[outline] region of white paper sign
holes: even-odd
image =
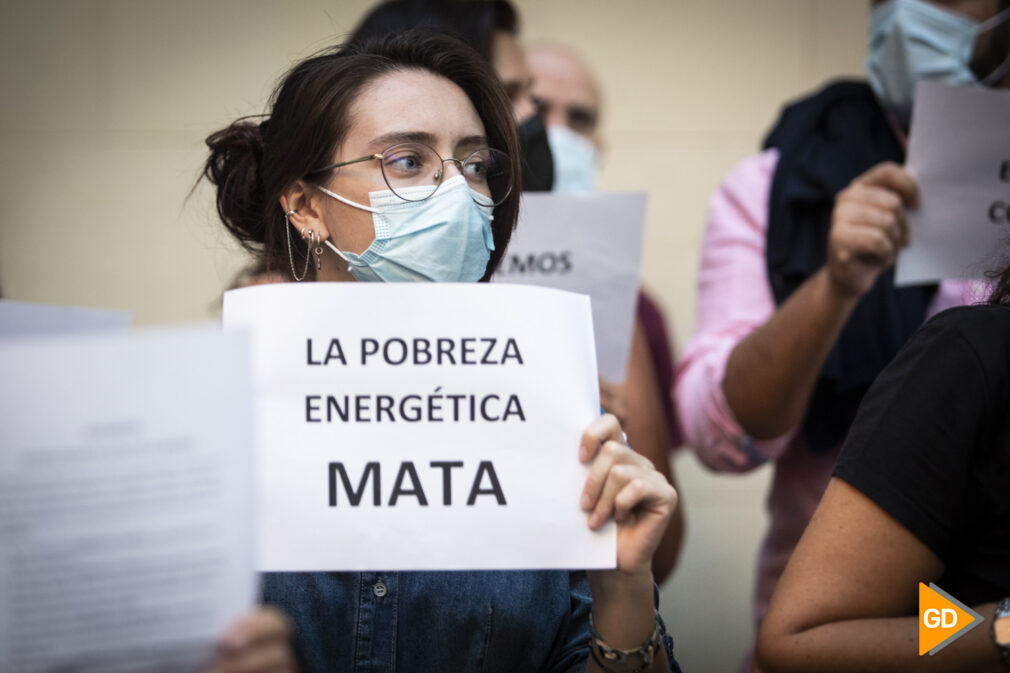
[[[596,568],[615,566],[616,534],[613,525],[598,534],[589,531],[578,501],[587,473],[576,457],[582,431],[599,413],[589,301],[585,296],[539,288],[483,284],[433,284],[293,283],[244,288],[224,295],[225,327],[246,327],[253,333],[260,499],[259,568],[265,571],[427,570],[439,569]]]
[[[17,337],[45,333],[103,330],[108,329],[119,330],[128,328],[131,321],[131,315],[125,311],[49,305],[0,299],[0,338]]]
[[[252,607],[256,592],[252,537],[252,436],[248,338],[204,328],[142,335],[99,334],[0,341],[0,672],[15,673],[66,671],[101,673],[202,670],[228,626]]]
[[[631,342],[637,298],[646,204],[646,193],[609,193],[588,192],[567,194],[543,193],[523,193],[519,222],[494,281],[550,287],[586,294],[591,297],[599,374],[606,380],[624,382]]]
[[[999,265],[1010,231],[1010,91],[977,87],[956,87],[930,82],[920,82],[917,89],[906,165],[918,181],[921,199],[920,207],[909,212],[911,243],[900,255],[896,267],[896,285],[907,285],[953,278],[981,278],[993,267]]]

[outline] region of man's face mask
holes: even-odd
[[[596,189],[598,152],[595,144],[566,126],[551,126],[546,130],[554,163],[554,179],[553,192],[576,192],[591,191]]]
[[[407,201],[388,190],[369,192],[371,207],[358,204],[318,185],[322,192],[346,204],[372,213],[375,239],[361,255],[339,250],[329,239],[324,242],[349,265],[349,270],[357,281],[394,281],[475,282],[483,278],[491,253],[495,248],[491,225],[493,207],[489,198],[472,191],[463,176],[456,176],[443,182],[433,196],[419,201]],[[409,189],[430,191],[429,186]],[[398,190],[404,196],[411,196],[404,190]]]
[[[554,163],[548,138],[547,130],[539,112],[517,125],[520,149],[522,180],[522,187],[524,191],[550,191],[554,182]]]
[[[1003,62],[980,80],[971,66],[976,39],[979,34],[999,27],[1010,20],[1010,8],[981,23],[922,0],[887,0],[872,11],[871,18],[867,71],[870,84],[882,104],[891,111],[906,128],[909,124],[916,81],[922,79],[957,85],[990,85],[1001,81],[1010,66],[1010,59],[1004,57]]]

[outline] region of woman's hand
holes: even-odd
[[[593,619],[599,637],[611,647],[633,651],[640,647],[655,629],[654,586],[651,568],[653,556],[668,526],[677,504],[676,491],[650,461],[628,447],[620,424],[615,416],[607,414],[596,419],[583,434],[580,450],[580,460],[589,465],[590,471],[582,494],[581,507],[588,513],[588,525],[592,530],[600,529],[612,516],[617,523],[617,566],[615,570],[591,571],[587,573],[593,597]],[[665,654],[660,650],[647,671],[667,671]],[[587,671],[595,672],[602,669],[594,662],[589,662]]]
[[[581,508],[589,514],[588,525],[593,530],[600,529],[612,516],[618,524],[617,571],[626,574],[640,576],[651,572],[652,558],[677,506],[677,493],[662,474],[658,472],[649,460],[633,451],[624,441],[624,434],[616,417],[610,413],[595,420],[583,434],[580,450],[580,460],[591,466],[581,498]]]
[[[205,673],[296,673],[297,667],[291,644],[292,627],[287,617],[276,608],[260,606],[232,626],[221,640],[217,657]]]

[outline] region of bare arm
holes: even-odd
[[[670,391],[661,390],[648,342],[641,321],[635,321],[627,377],[622,389],[625,402],[626,416],[623,424],[630,446],[649,460],[662,475],[676,488],[676,481],[670,458],[671,442],[666,422],[665,406],[669,404]],[[662,584],[676,565],[682,544],[684,527],[683,504],[681,499],[652,559],[652,571],[657,584]]]
[[[730,354],[722,386],[727,402],[743,428],[749,435],[759,440],[771,439],[784,434],[800,424],[824,362],[858,301],[858,297],[845,296],[836,291],[826,270],[822,269],[802,285],[776,312],[768,321],[739,343]]]
[[[913,206],[917,201],[917,186],[907,171],[893,163],[885,163],[870,169],[839,194],[833,212],[826,265],[803,284],[770,319],[738,344],[729,356],[723,386],[726,400],[744,430],[755,439],[770,439],[784,434],[799,425],[824,362],[859,300],[873,285],[879,275],[893,264],[898,252],[908,241],[906,206]]]
[[[926,671],[996,673],[1006,669],[986,627],[994,615],[995,603],[974,607],[987,621],[934,656],[917,656],[917,583],[939,579],[945,564],[917,538],[862,493],[835,477],[785,570],[759,634],[753,670],[763,673],[850,671]]]

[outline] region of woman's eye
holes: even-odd
[[[407,154],[405,155],[398,155],[387,158],[385,162],[386,168],[401,173],[414,173],[420,170],[423,166],[423,161],[420,156]]]
[[[486,163],[482,160],[471,160],[464,165],[464,173],[468,179],[478,179],[482,180],[486,179],[487,173],[487,168]]]

